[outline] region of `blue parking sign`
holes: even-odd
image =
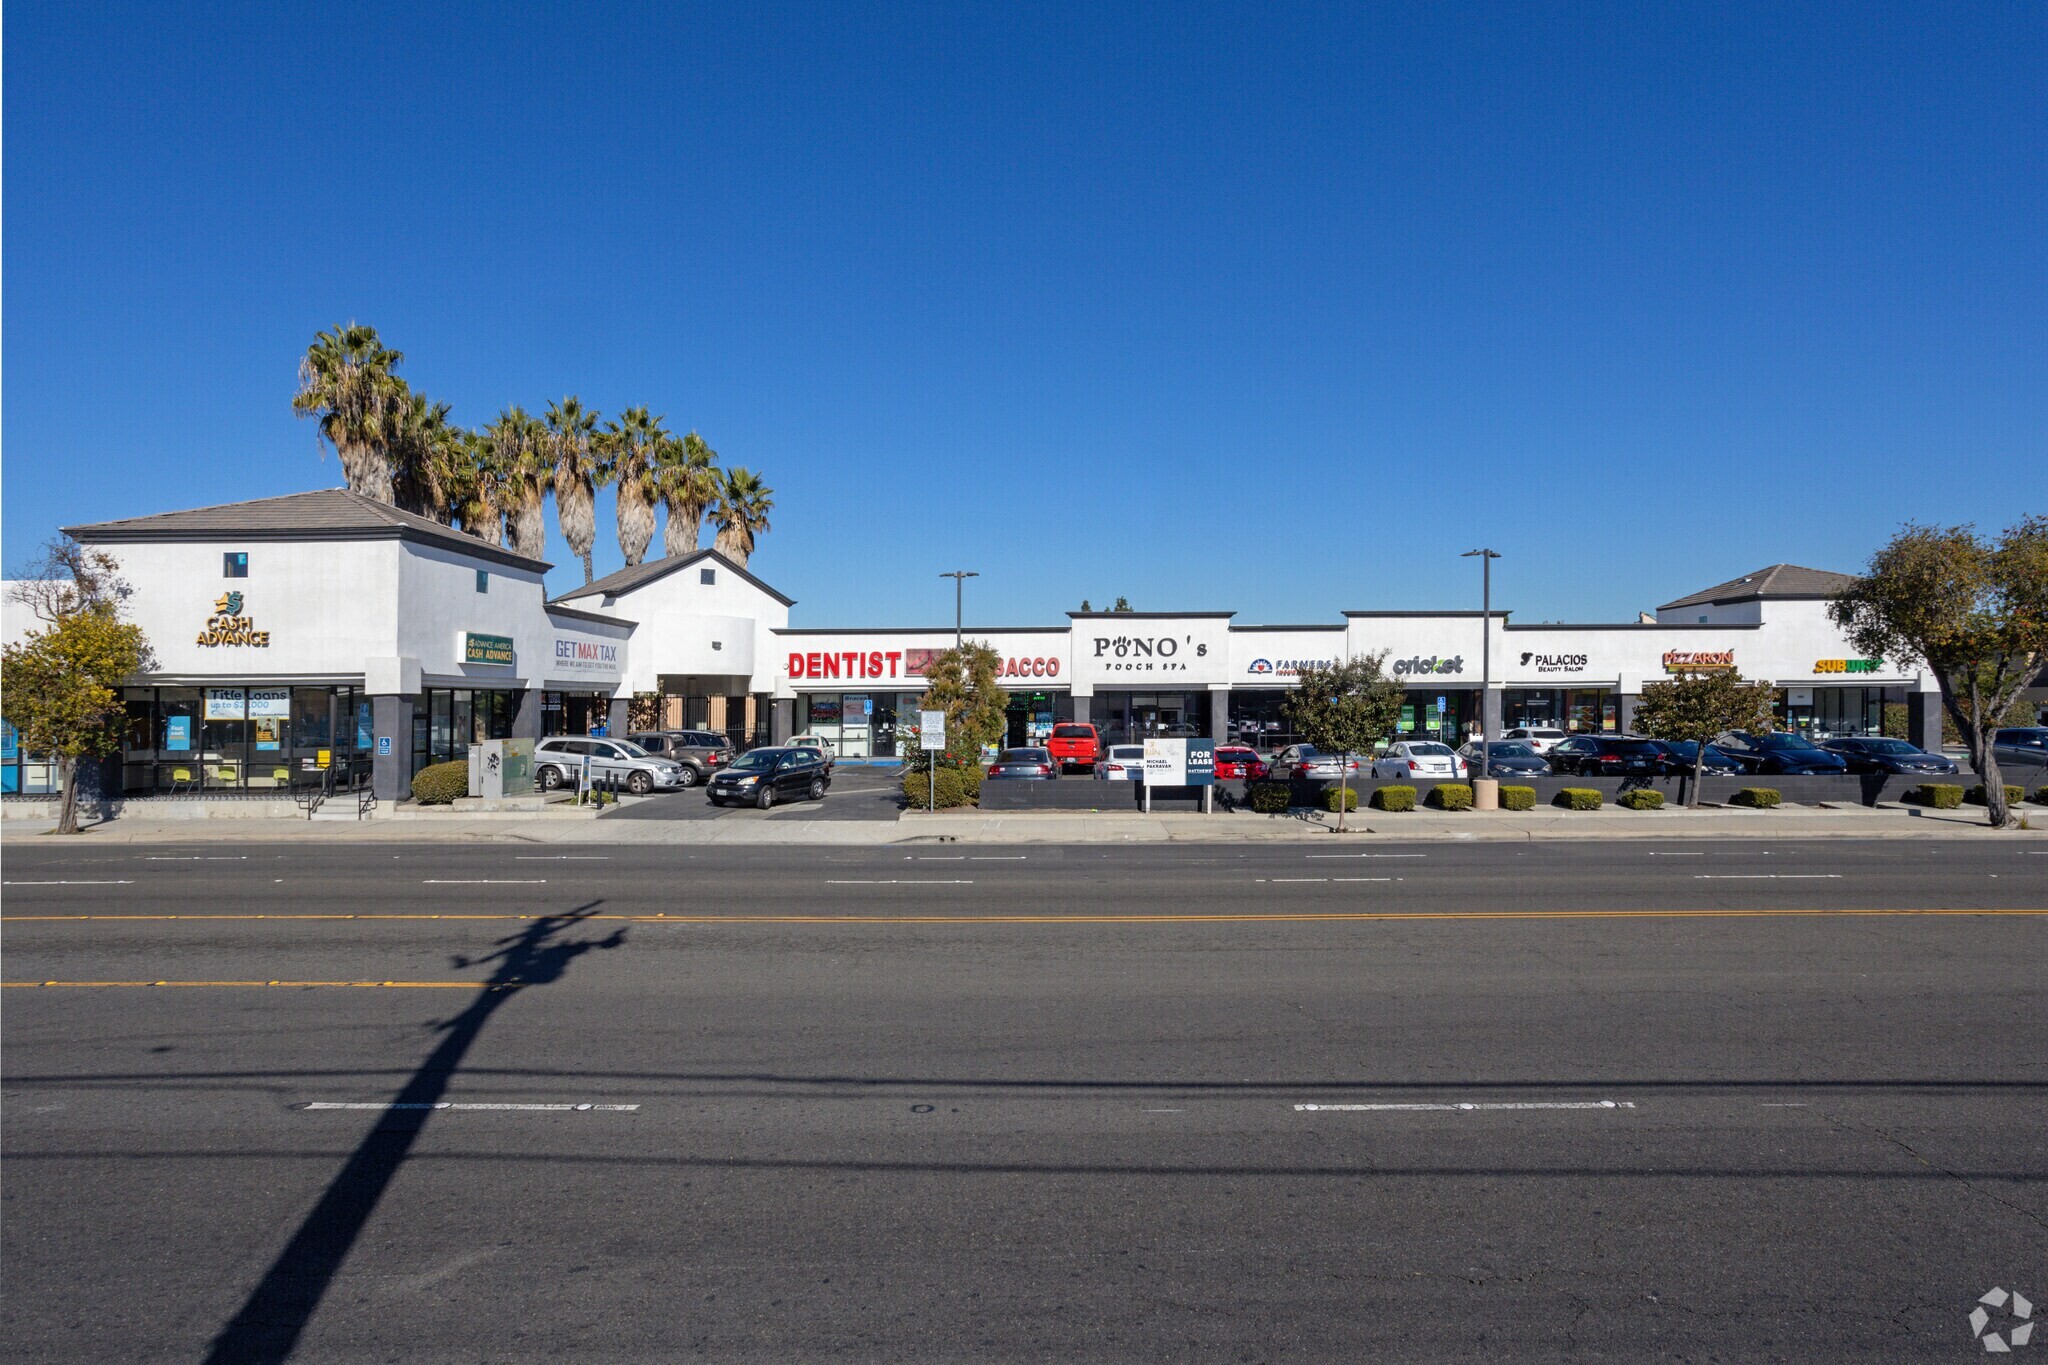
[[[388,757],[392,752],[392,737],[388,736],[377,736],[376,751],[378,755]]]

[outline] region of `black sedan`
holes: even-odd
[[[1993,755],[2001,768],[2012,767],[2023,769],[2048,768],[2048,726],[2040,727],[2013,727],[1998,729],[1993,736]]]
[[[1746,773],[1780,775],[1842,775],[1850,771],[1845,757],[1820,747],[1801,735],[1789,732],[1756,733],[1730,732],[1719,737],[1714,744],[1740,764]]]
[[[991,780],[1056,780],[1059,775],[1059,766],[1047,748],[1025,747],[1001,750],[995,761],[987,770],[986,777]]]
[[[1903,740],[1877,737],[1845,737],[1828,741],[1823,747],[1845,759],[1851,772],[1858,773],[1911,774],[1956,774],[1959,766],[1945,756],[1929,753]]]
[[[707,785],[706,792],[711,804],[750,803],[765,811],[781,800],[823,799],[832,777],[821,755],[815,749],[788,747],[765,747],[748,751],[730,766],[718,772]]]
[[[1654,742],[1644,738],[1578,735],[1552,745],[1545,756],[1552,771],[1560,775],[1579,774],[1594,776],[1651,776],[1661,772],[1663,755]]]
[[[1547,776],[1552,772],[1549,763],[1528,744],[1517,741],[1490,741],[1485,746],[1488,775],[1492,777],[1521,776]],[[1476,777],[1481,770],[1480,743],[1474,740],[1461,747],[1457,752],[1466,762],[1469,774]]]
[[[1656,745],[1662,756],[1662,772],[1672,776],[1690,776],[1693,772],[1698,745],[1690,741],[1659,741],[1650,741]],[[1736,761],[1710,743],[1700,770],[1702,776],[1729,776],[1742,774],[1743,769]]]

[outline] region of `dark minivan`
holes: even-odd
[[[820,752],[805,748],[769,747],[750,750],[712,777],[706,792],[712,805],[751,804],[764,811],[781,800],[823,799],[832,777]]]

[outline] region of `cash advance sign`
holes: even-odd
[[[243,614],[245,601],[243,592],[232,591],[219,596],[213,604],[213,612],[196,638],[195,644],[202,647],[230,646],[269,647],[270,632],[256,629],[250,616]]]

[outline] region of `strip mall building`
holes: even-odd
[[[669,728],[720,729],[744,744],[818,733],[851,758],[894,754],[898,721],[914,714],[928,659],[955,642],[952,627],[859,629],[791,625],[793,600],[711,550],[643,563],[548,600],[542,564],[344,490],[324,491],[69,528],[80,541],[115,557],[134,592],[127,607],[155,648],[155,669],[126,690],[129,724],[119,783],[126,792],[283,787],[332,754],[369,766],[379,797],[397,797],[421,765],[460,757],[479,739],[626,729],[636,696]],[[1779,564],[1670,602],[1645,619],[1617,624],[1519,623],[1506,611],[1348,611],[1324,624],[1250,625],[1227,611],[1070,613],[1058,624],[966,630],[1001,656],[1014,744],[1041,736],[1060,720],[1090,720],[1116,735],[1183,733],[1276,744],[1288,740],[1281,704],[1301,666],[1382,651],[1409,689],[1402,730],[1458,739],[1484,715],[1492,732],[1520,724],[1623,732],[1645,683],[1691,668],[1728,666],[1783,687],[1786,723],[1820,734],[1876,731],[1886,702],[1906,704],[1911,739],[1939,743],[1936,685],[1913,661],[1856,658],[1824,611],[1843,575]],[[10,600],[4,631],[10,641],[36,624]],[[1493,686],[1482,688],[1482,642],[1490,642]],[[9,752],[11,789],[20,791],[22,754]]]

